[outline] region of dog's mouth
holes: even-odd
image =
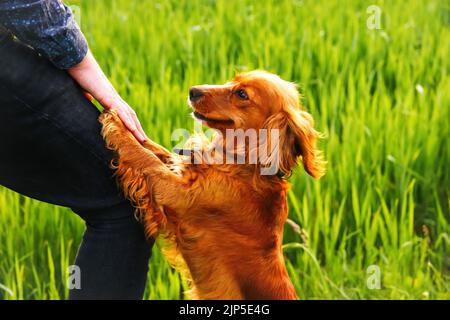
[[[213,124],[220,125],[233,125],[234,123],[234,121],[230,119],[225,119],[211,118],[207,117],[200,113],[196,111],[195,111],[191,114],[197,119],[207,123],[209,125],[215,125]]]

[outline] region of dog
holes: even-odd
[[[103,125],[102,133],[108,147],[116,152],[114,167],[121,187],[125,194],[135,205],[138,218],[142,220],[149,236],[163,238],[166,256],[173,265],[181,270],[190,281],[189,296],[194,299],[298,299],[296,291],[288,275],[282,251],[283,228],[288,215],[287,199],[288,183],[286,179],[300,160],[307,174],[319,179],[324,173],[325,161],[315,145],[321,134],[314,129],[312,116],[300,108],[299,93],[294,84],[266,71],[257,70],[237,75],[232,81],[219,85],[201,85],[192,87],[189,92],[189,101],[193,111],[192,116],[217,132],[217,136],[209,143],[195,138],[188,143],[192,148],[180,155],[172,153],[149,139],[141,145],[128,131],[114,112],[104,112],[99,119]],[[254,149],[245,142],[240,148],[229,142],[236,137],[226,139],[229,130],[252,130],[269,132],[264,139],[258,138],[257,145],[269,148],[267,156],[251,162],[235,163],[221,161],[226,157],[244,156],[247,160]],[[275,160],[277,170],[271,174],[262,174],[262,170],[270,168]]]

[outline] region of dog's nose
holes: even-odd
[[[198,88],[194,87],[192,87],[189,92],[189,98],[191,102],[195,102],[199,100],[204,94],[202,90]]]

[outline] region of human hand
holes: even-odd
[[[147,138],[134,110],[118,95],[115,96],[111,97],[100,98],[99,103],[107,110],[115,110],[127,129],[135,136],[138,141],[142,143],[149,139]]]
[[[142,143],[148,140],[135,112],[120,96],[114,88],[103,72],[90,51],[89,51],[83,60],[78,64],[68,70],[68,72],[74,80],[78,82],[85,92],[85,96],[90,100],[94,98],[107,110],[116,110],[119,117],[127,128],[135,137],[138,141]]]

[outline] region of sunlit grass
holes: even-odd
[[[327,176],[315,182],[300,170],[291,178],[292,189],[289,194],[290,218],[303,228],[303,238],[287,225],[285,235],[285,250],[289,272],[301,297],[312,299],[450,299],[450,213],[450,150],[448,141],[450,112],[449,41],[450,7],[443,1],[377,1],[382,10],[382,30],[367,30],[366,25],[368,1],[261,1],[239,0],[197,1],[193,0],[163,1],[97,0],[69,2],[81,6],[81,26],[95,55],[122,95],[136,110],[149,136],[166,147],[174,146],[170,133],[176,128],[193,128],[186,102],[188,88],[193,84],[224,82],[239,71],[260,68],[269,70],[298,83],[303,94],[303,105],[316,119],[316,127],[327,136],[320,144],[328,161]],[[59,299],[67,297],[65,269],[73,261],[84,227],[81,220],[68,210],[30,200],[0,188],[0,295],[7,299]],[[146,297],[152,299],[176,299],[182,297],[182,283],[177,273],[170,269],[156,247],[151,262]],[[381,269],[381,290],[368,290],[366,268],[375,264]]]

